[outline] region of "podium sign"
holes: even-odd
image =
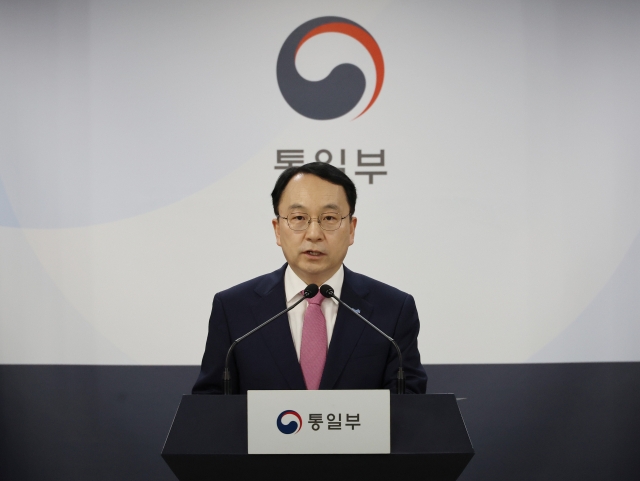
[[[316,391],[248,391],[247,400],[248,454],[390,454],[390,390],[336,390],[332,391],[318,390]]]

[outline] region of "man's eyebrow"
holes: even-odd
[[[289,210],[296,209],[304,209],[307,208],[303,205],[298,203],[294,203],[289,206]],[[323,211],[325,209],[330,209],[339,210],[339,206],[335,204],[327,204],[322,207]]]
[[[330,209],[339,210],[339,206],[338,206],[335,204],[325,204],[327,205],[323,206],[323,209]]]

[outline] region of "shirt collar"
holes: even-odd
[[[298,300],[307,285],[295,273],[288,264],[284,276],[286,302],[289,304]],[[344,279],[344,268],[342,264],[337,272],[328,280],[324,283],[331,286],[334,290],[335,296],[339,298],[341,294],[341,291]],[[336,299],[330,299],[335,303],[337,303]]]

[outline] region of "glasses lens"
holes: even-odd
[[[336,230],[340,227],[341,223],[341,216],[337,213],[326,213],[321,216],[320,224],[323,229],[329,231]]]
[[[309,221],[309,215],[302,213],[292,213],[287,217],[290,228],[294,230],[304,230],[308,227]]]

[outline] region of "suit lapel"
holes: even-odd
[[[337,381],[345,366],[362,333],[366,326],[364,322],[342,305],[339,305],[338,312],[320,385],[320,389],[332,389]],[[360,309],[360,314],[367,319],[371,319],[373,312],[373,306],[364,299],[368,291],[358,284],[352,272],[345,267],[345,275],[340,298],[353,309]]]
[[[293,342],[290,328],[286,313],[263,328],[257,335],[261,335],[277,365],[282,375],[291,389],[305,389],[306,387]],[[275,272],[256,287],[255,291],[260,297],[251,305],[256,327],[257,326],[286,308],[286,303],[284,285],[284,272],[286,268],[286,263],[282,268]]]

